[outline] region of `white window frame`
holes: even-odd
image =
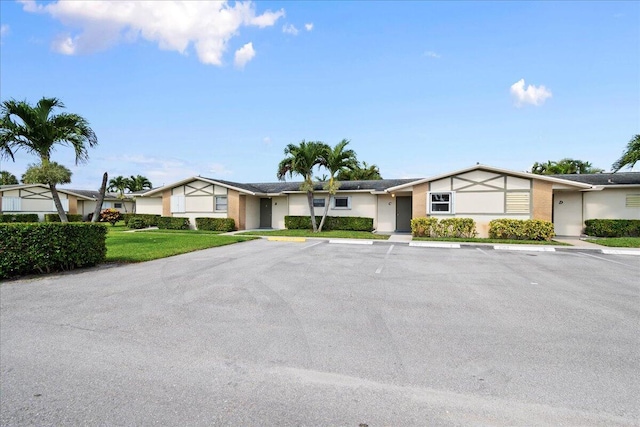
[[[214,201],[215,205],[214,207],[216,212],[227,212],[228,210],[228,197],[225,195],[216,195]],[[220,208],[223,204],[224,205],[224,209],[219,208],[220,205]],[[221,200],[224,199],[224,203],[218,201]]]
[[[316,207],[323,208],[326,206],[326,199],[324,198],[314,198],[313,201],[313,207],[316,208]]]
[[[455,191],[429,191],[427,194],[427,213],[432,214],[455,214],[455,204],[454,206],[455,198]],[[432,198],[433,195],[443,195],[448,193],[449,197],[449,202],[437,201],[433,201]],[[448,211],[433,210],[433,203],[439,204],[443,204],[448,203]]]
[[[172,195],[170,200],[171,202],[171,213],[185,213],[185,196],[183,195]]]
[[[21,210],[21,200],[23,200],[19,197],[15,197],[3,196],[2,199],[2,211],[13,212],[20,212]]]
[[[332,200],[332,209],[337,210],[347,210],[351,209],[351,196],[334,196]],[[336,201],[339,199],[346,199],[347,201],[347,205],[346,207],[342,206],[336,206]]]

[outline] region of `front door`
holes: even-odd
[[[411,232],[412,203],[412,196],[404,197],[396,197],[396,232]]]
[[[553,219],[555,234],[559,236],[581,236],[583,226],[582,211],[582,193],[578,191],[556,191],[553,195]]]
[[[272,228],[272,200],[269,198],[260,198],[260,228]]]

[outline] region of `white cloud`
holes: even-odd
[[[233,173],[234,172],[228,169],[223,165],[218,163],[213,163],[215,164],[210,164],[209,167],[208,172],[213,173],[214,177],[228,175],[232,175]]]
[[[272,143],[272,139],[268,136],[263,138],[263,143],[266,145],[271,145]]]
[[[3,25],[0,25],[0,38],[9,34],[10,29],[9,25],[5,24],[1,24]]]
[[[262,28],[273,26],[285,13],[283,9],[274,12],[268,11],[258,15],[252,2],[237,2],[231,5],[226,1],[215,2],[207,1],[164,1],[160,2],[123,0],[119,1],[99,0],[56,1],[45,5],[36,3],[32,0],[21,0],[25,11],[47,13],[68,27],[81,29],[78,34],[65,34],[54,41],[54,50],[67,54],[76,54],[89,53],[105,49],[122,41],[135,41],[138,37],[156,43],[161,49],[178,51],[184,55],[192,45],[201,63],[221,65],[230,39],[237,35],[241,27],[252,26]]]
[[[437,59],[441,58],[441,55],[433,51],[426,51],[424,54],[424,56]]]
[[[525,90],[525,80],[521,79],[510,87],[510,92],[515,101],[515,105],[519,107],[525,104],[529,104],[539,106],[543,104],[547,98],[552,97],[552,92],[542,85],[537,87],[530,84]]]
[[[314,27],[314,24],[312,23],[306,23],[305,26],[306,31],[312,31]]]
[[[294,35],[296,35],[300,32],[299,31],[293,24],[285,24],[282,28],[283,33]]]
[[[234,59],[234,64],[237,68],[241,69],[254,57],[256,53],[253,47],[251,42],[249,42],[236,51]]]

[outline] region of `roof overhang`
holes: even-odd
[[[138,195],[138,196],[143,197],[147,197],[152,196],[178,186],[183,185],[189,182],[196,181],[200,181],[234,190],[244,194],[256,195],[257,193],[231,185],[214,180],[198,176],[194,176],[174,183],[153,189]]]

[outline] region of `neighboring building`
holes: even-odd
[[[0,185],[0,213],[35,213],[39,215],[40,221],[44,220],[44,215],[50,213],[57,213],[49,186],[41,184]],[[67,214],[81,214],[86,221],[88,215],[94,211],[99,195],[99,191],[80,190],[57,188],[63,208]],[[134,202],[130,199],[120,199],[116,193],[106,193],[102,208],[114,208],[122,212],[132,212],[134,208]]]

